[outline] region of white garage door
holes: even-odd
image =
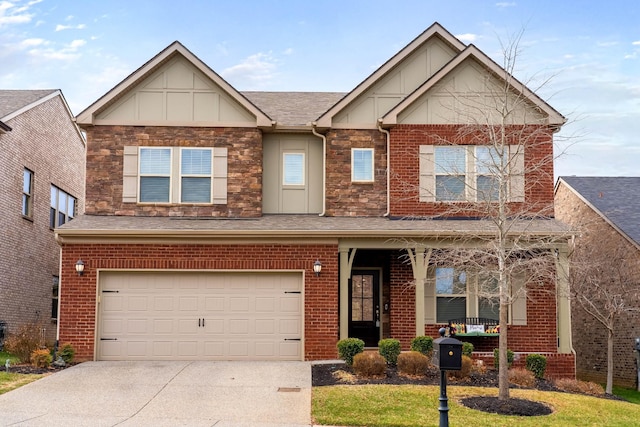
[[[302,275],[294,273],[221,273],[161,272],[102,272],[100,276],[97,351],[98,360],[302,360]]]

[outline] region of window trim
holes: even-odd
[[[23,217],[26,219],[33,220],[33,197],[34,181],[35,175],[33,171],[25,167],[23,170],[23,182],[22,203],[21,212]],[[29,176],[29,188],[27,194],[25,191],[25,176]]]
[[[173,194],[173,164],[174,162],[173,147],[150,147],[144,146],[139,148],[138,155],[138,168],[137,181],[138,202],[142,204],[169,204],[172,202]],[[167,201],[141,201],[142,191],[142,179],[147,177],[152,178],[154,177],[169,178],[168,196]],[[143,150],[156,151],[165,150],[169,150],[169,171],[168,175],[159,173],[142,173],[142,164],[143,158],[142,154]]]
[[[53,184],[51,184],[50,189],[50,198],[54,190],[56,191],[56,207],[52,206],[53,204],[53,200],[50,200],[50,214],[49,225],[51,230],[61,226],[75,218],[77,214],[78,204],[78,199],[74,196]],[[65,217],[65,221],[61,224],[59,223],[60,211],[60,195],[62,192],[65,195],[67,200],[65,208],[66,212],[64,212]],[[69,201],[73,199],[73,212],[68,212],[69,208]],[[54,213],[54,217],[52,218],[52,213]],[[53,218],[53,224],[51,223]]]
[[[375,173],[374,175],[375,167],[374,168],[375,160],[375,148],[351,148],[351,181],[358,183],[371,183],[375,181]],[[360,179],[356,176],[356,171],[360,168],[356,168],[356,153],[370,153],[370,163],[367,165],[363,165],[363,168],[369,169],[366,171],[370,178],[366,178]]]

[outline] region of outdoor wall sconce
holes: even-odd
[[[313,267],[313,271],[315,272],[316,276],[319,276],[322,269],[322,265],[320,261],[318,259],[314,262]]]
[[[84,271],[85,264],[84,263],[80,258],[76,263],[75,265],[75,269],[79,276],[82,276]]]

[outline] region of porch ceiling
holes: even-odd
[[[81,215],[56,230],[56,237],[60,243],[113,240],[176,240],[187,239],[192,243],[207,241],[245,242],[262,240],[283,241],[303,238],[318,243],[323,240],[329,243],[337,243],[338,239],[408,240],[459,239],[470,236],[480,238],[492,237],[495,233],[495,227],[490,220],[464,220],[400,219],[352,217],[321,217],[314,215],[267,215],[257,218],[215,218],[104,216]],[[553,219],[515,220],[511,227],[511,235],[518,236],[525,235],[530,238],[552,240],[561,243],[571,237],[571,229],[566,225]]]

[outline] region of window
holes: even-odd
[[[52,296],[51,317],[52,320],[57,320],[58,318],[58,310],[59,288],[59,277],[57,276],[53,276]]]
[[[436,291],[437,305],[436,322],[445,324],[448,320],[467,317],[467,273],[458,269],[450,268],[436,268]]]
[[[355,274],[352,276],[351,319],[353,321],[374,321],[374,300],[375,302],[373,275],[369,274]]]
[[[505,155],[503,159],[493,146],[479,145],[447,145],[443,146],[421,145],[419,149],[419,201],[424,202],[497,201],[499,197],[499,183],[497,178],[502,162],[507,169],[506,180],[508,202],[524,202],[524,147],[516,145],[505,147]]]
[[[23,172],[23,184],[22,207],[22,214],[24,217],[31,218],[33,217],[33,183],[34,173],[28,169],[26,167]]]
[[[304,153],[283,153],[283,185],[304,185],[304,178],[305,174],[304,167],[305,158]]]
[[[498,280],[496,277],[491,275],[481,274],[478,279],[477,287],[478,299],[478,317],[499,320],[499,291]]]
[[[170,198],[171,168],[171,148],[140,148],[140,202],[169,202]]]
[[[52,184],[51,189],[50,227],[52,229],[60,226],[71,220],[75,217],[77,201],[77,199]]]
[[[199,149],[183,148],[181,151],[181,202],[186,203],[211,203],[211,198],[212,153],[211,149]]]
[[[374,155],[374,150],[371,148],[352,148],[352,160],[351,164],[352,172],[352,181],[357,182],[374,182],[374,163],[373,159]]]

